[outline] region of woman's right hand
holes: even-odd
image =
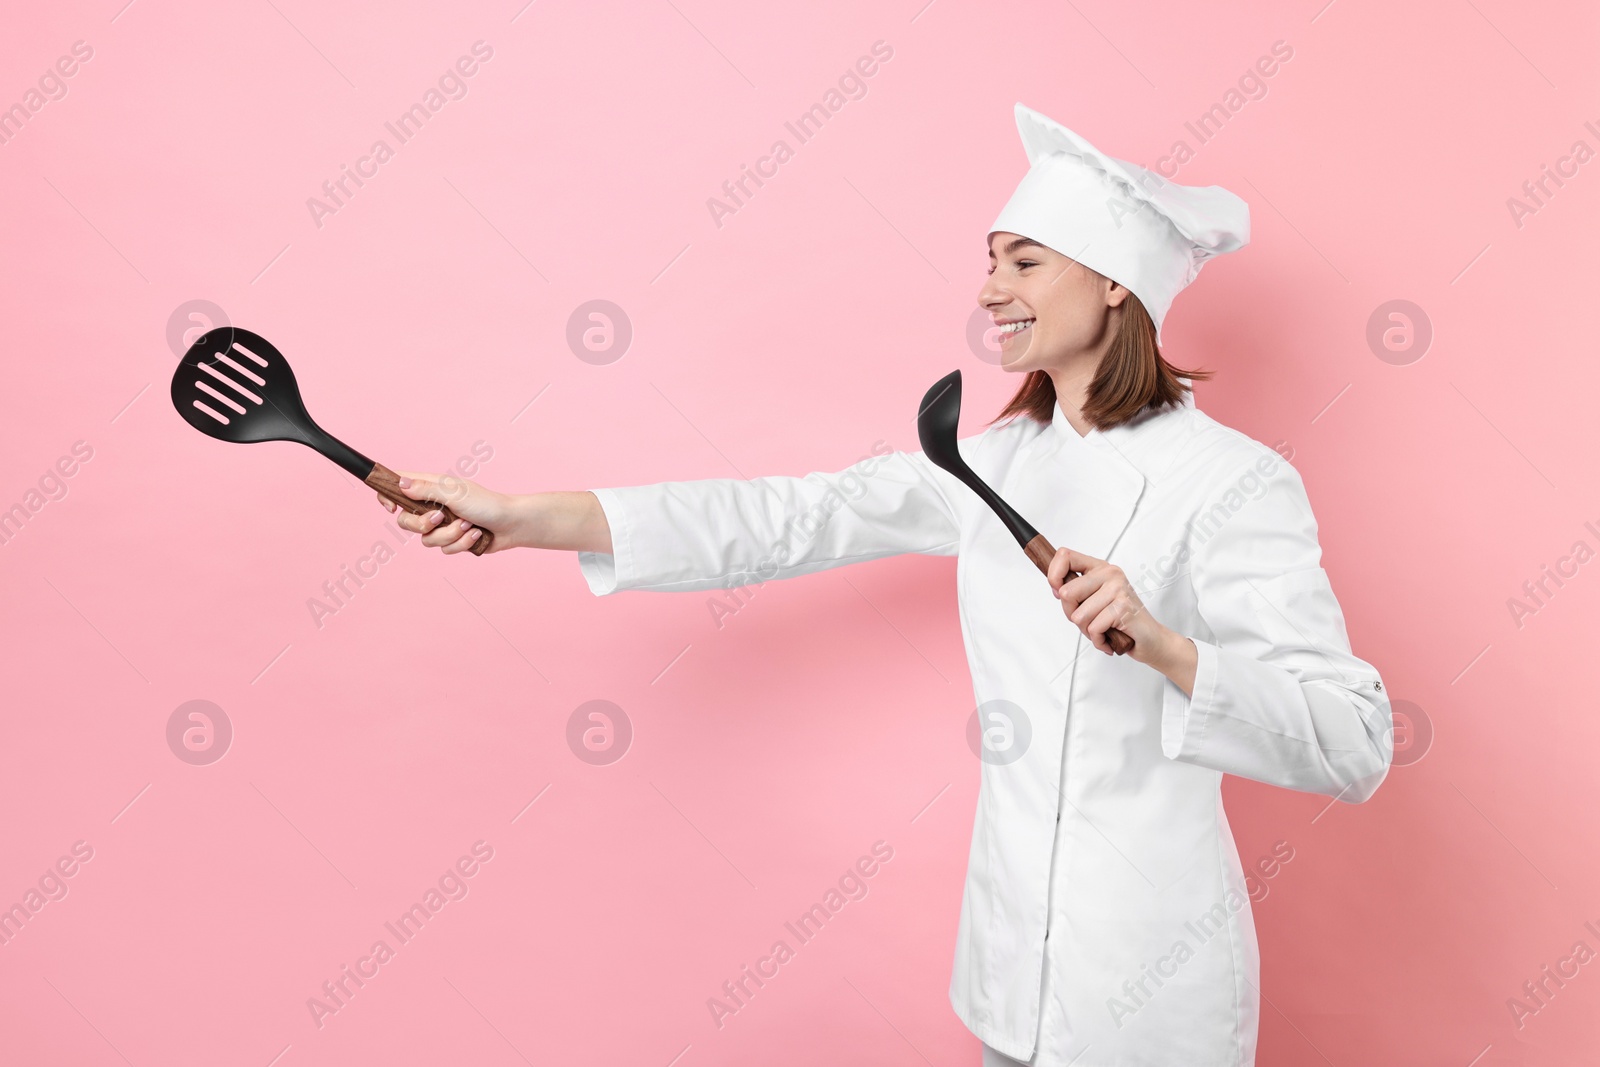
[[[442,514],[436,510],[419,515],[408,513],[380,495],[379,502],[393,514],[401,528],[423,535],[422,543],[450,555],[469,550],[477,541],[483,528],[494,535],[485,555],[513,548],[526,547],[610,554],[613,550],[609,523],[597,496],[591,491],[544,492],[518,495],[498,493],[453,474],[439,475],[397,471],[402,491],[413,499],[444,504],[459,517],[451,523],[442,523]]]
[[[496,492],[453,474],[439,475],[399,471],[400,487],[412,499],[444,504],[458,516],[454,521],[441,524],[443,516],[437,509],[421,514],[410,514],[379,494],[378,501],[395,516],[400,528],[422,535],[424,546],[440,548],[445,555],[468,551],[487,530],[495,535],[485,555],[518,546],[519,513],[518,498]]]

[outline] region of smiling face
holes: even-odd
[[[990,236],[990,271],[977,299],[1000,329],[1001,366],[1012,373],[1039,370],[1061,371],[1086,367],[1091,372],[1114,337],[1122,304],[1130,293],[1125,287],[1037,242],[1014,233],[996,232]]]

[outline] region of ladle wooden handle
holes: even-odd
[[[1048,575],[1049,564],[1056,555],[1056,550],[1041,534],[1036,536],[1023,548],[1026,554],[1044,574]],[[1123,655],[1131,651],[1135,645],[1134,640],[1120,630],[1113,628],[1106,631],[1104,636],[1115,654]],[[1074,577],[1080,572],[1070,572],[1068,577]]]
[[[444,504],[430,501],[412,499],[400,488],[398,474],[375,461],[372,471],[364,481],[387,499],[412,514],[424,514],[437,509],[443,513],[441,526],[456,520],[457,516]],[[492,532],[485,528],[477,527],[481,531],[477,541],[468,549],[473,555],[482,555],[489,548],[493,538]]]

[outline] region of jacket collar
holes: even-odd
[[[1053,439],[1054,451],[1064,462],[1092,462],[1098,460],[1114,467],[1121,467],[1143,479],[1157,481],[1174,457],[1174,445],[1191,424],[1190,416],[1195,410],[1192,392],[1186,391],[1178,404],[1157,411],[1144,413],[1135,419],[1107,430],[1092,428],[1081,436],[1067,418],[1059,402],[1053,406],[1051,425],[1045,433]]]
[[[1093,429],[1081,436],[1072,426],[1057,402],[1053,410],[1051,426],[1041,433],[1042,459],[1063,469],[1050,492],[1049,505],[1067,510],[1057,518],[1062,528],[1043,532],[1056,548],[1062,547],[1053,537],[1071,537],[1070,546],[1100,559],[1110,559],[1149,484],[1157,481],[1169,465],[1191,423],[1192,394],[1186,393],[1182,402],[1104,431]]]

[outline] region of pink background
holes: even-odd
[[[1590,163],[1519,227],[1505,202],[1580,139],[1599,149],[1593,5],[1473,3],[995,4],[423,3],[340,10],[300,1],[103,3],[21,7],[0,36],[0,107],[18,101],[80,39],[94,54],[0,151],[7,385],[0,392],[0,510],[21,503],[78,440],[94,453],[0,550],[6,688],[0,904],[18,901],[79,840],[94,854],[0,952],[0,1062],[22,1064],[977,1063],[946,994],[979,767],[963,736],[972,701],[955,610],[952,559],[904,557],[763,586],[719,630],[703,594],[591,596],[569,554],[445,558],[409,543],[318,629],[306,604],[391,528],[367,491],[298,445],[226,446],[185,427],[168,403],[170,317],[206,299],[286,352],[322,425],[391,467],[439,470],[486,441],[485,484],[520,491],[842,469],[882,440],[913,450],[916,399],[953,366],[967,372],[966,433],[978,430],[1016,386],[966,345],[988,226],[1024,169],[1010,109],[1026,101],[1119,156],[1152,165],[1279,40],[1294,53],[1176,177],[1231,188],[1251,202],[1255,240],[1179,297],[1166,330],[1168,358],[1220,372],[1197,392],[1202,409],[1264,442],[1286,442],[1307,482],[1354,646],[1435,732],[1363,807],[1229,779],[1224,794],[1247,863],[1284,840],[1296,851],[1256,908],[1263,950],[1262,1064],[1566,1064],[1600,1038],[1600,963],[1589,963],[1520,1028],[1506,1002],[1600,927],[1593,663],[1600,562],[1589,562],[1519,627],[1506,602],[1581,540],[1600,548],[1591,319],[1600,163]],[[705,1004],[880,839],[895,852],[856,900],[719,1030]],[[305,1004],[480,839],[494,859],[320,1029]],[[705,203],[881,39],[894,58],[736,214],[715,226]],[[480,39],[493,58],[320,229],[305,206]],[[613,700],[633,723],[632,750],[607,767],[581,762],[565,741],[573,708]],[[235,733],[224,759],[195,767],[167,747],[168,717],[195,698],[223,708]],[[564,340],[572,310],[597,298],[624,308],[635,338],[613,364],[580,361]],[[1378,359],[1365,338],[1375,308],[1412,300],[1433,324],[1432,347],[1403,366]]]

